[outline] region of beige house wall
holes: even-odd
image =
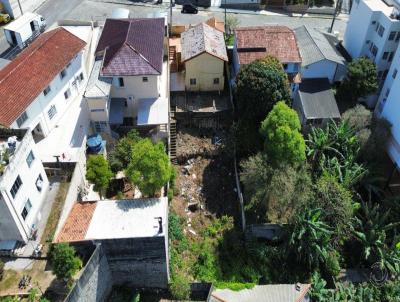
[[[185,84],[187,91],[222,91],[224,88],[224,61],[211,55],[207,53],[202,54],[193,58],[185,63]],[[196,85],[190,85],[190,79],[196,79]],[[214,84],[214,79],[219,78],[219,84]]]

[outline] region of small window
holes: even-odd
[[[50,86],[48,86],[44,89],[43,93],[46,97],[47,93],[48,95],[51,90]]]
[[[63,69],[60,74],[60,78],[63,79],[64,79],[67,73],[66,69]]]
[[[82,81],[84,80],[84,76],[82,72],[79,74],[79,80]]]
[[[388,59],[388,62],[391,62],[392,61],[394,56],[394,52],[391,52]]]
[[[378,30],[378,34],[381,38],[383,36],[385,29],[382,25],[380,25]]]
[[[24,220],[26,220],[27,217],[32,207],[30,200],[28,199],[24,206],[23,211],[22,209],[21,215]]]
[[[26,159],[26,160],[28,167],[31,167],[32,163],[33,162],[35,158],[33,153],[32,150],[31,150],[28,155]]]
[[[71,66],[71,62],[70,62],[66,65],[66,69],[67,69]]]
[[[120,87],[124,87],[124,78],[120,77],[119,79],[118,77],[118,86]]]
[[[396,69],[394,69],[392,76],[394,80],[396,78],[398,70]]]
[[[396,33],[395,31],[391,31],[389,35],[388,40],[391,41],[395,39]]]
[[[390,88],[388,88],[385,93],[385,97],[387,98],[389,96],[390,92]]]
[[[216,85],[220,84],[219,83],[219,78],[214,78],[213,80],[213,84]]]
[[[36,182],[35,184],[38,191],[40,192],[42,191],[43,183],[43,179],[40,173],[37,179],[36,178]]]
[[[384,71],[383,74],[382,79],[385,80],[388,74],[389,70],[388,69]]]
[[[142,81],[144,82],[148,82],[148,77],[142,77]]]
[[[385,60],[388,58],[389,54],[389,52],[384,52],[382,59]]]
[[[11,188],[10,193],[14,199],[17,194],[22,184],[22,182],[19,175],[18,175]]]
[[[50,119],[51,120],[57,113],[56,106],[54,105],[52,105],[48,111],[48,115]]]
[[[102,109],[91,109],[91,112],[103,112],[106,110]]]
[[[378,49],[374,43],[371,43],[370,50],[371,54],[375,56],[377,55]]]
[[[383,75],[383,71],[379,71],[378,74],[378,79],[381,79]]]
[[[71,92],[69,88],[64,92],[64,96],[66,100],[69,99],[70,95],[71,97]]]
[[[195,78],[191,78],[190,81],[190,85],[196,85],[196,79]]]
[[[398,42],[400,39],[400,30],[398,33],[397,31],[397,35],[395,41],[396,42]]]
[[[17,122],[18,127],[21,127],[23,124],[28,118],[28,116],[26,112],[23,112],[18,118],[16,122]]]

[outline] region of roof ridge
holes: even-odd
[[[16,70],[23,64],[31,57],[42,47],[43,47],[46,42],[53,38],[56,33],[62,30],[64,30],[67,32],[66,30],[61,27],[60,27],[46,33],[44,34],[48,34],[44,37],[38,37],[39,39],[42,38],[43,42],[42,44],[37,46],[31,53],[24,58],[13,68],[4,76],[0,80],[0,84],[10,76]],[[29,47],[29,45],[25,50],[23,51],[28,51]],[[23,54],[21,52],[19,55]],[[18,54],[17,57],[18,59]]]
[[[319,52],[322,56],[323,58],[327,59],[327,58],[321,50],[320,48],[314,39],[309,31],[308,27],[304,25],[303,26],[305,29],[307,34],[311,39],[313,43],[317,48]]]
[[[149,64],[152,68],[158,72],[162,73],[160,72],[162,71],[157,70],[151,62],[138,51],[131,45],[129,43],[125,43],[126,45],[136,53]]]

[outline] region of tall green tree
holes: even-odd
[[[168,182],[173,174],[171,165],[167,154],[166,154],[164,145],[160,142],[153,144],[150,139],[142,139],[132,146],[132,152],[130,162],[126,170],[127,177],[132,181],[135,186],[136,184],[143,195],[152,197]]]
[[[235,129],[238,151],[242,154],[253,154],[262,149],[262,139],[259,133],[259,128],[261,123],[275,104],[279,101],[285,101],[290,99],[289,86],[287,76],[283,69],[282,65],[276,58],[268,57],[263,60],[258,60],[242,67],[241,68],[236,78],[236,84],[235,97],[237,104],[236,112],[238,119]]]
[[[67,243],[60,243],[53,246],[50,255],[53,271],[57,277],[57,278],[62,279],[66,279],[70,280],[75,274],[82,266],[82,262],[79,257],[75,256],[75,249]]]
[[[129,163],[131,158],[132,148],[134,144],[140,140],[139,134],[137,130],[133,129],[125,136],[118,140],[115,146],[114,150],[111,151],[108,157],[109,162],[111,170],[115,173],[122,171],[127,167]]]
[[[306,148],[304,138],[300,132],[301,126],[299,118],[296,112],[285,104],[284,102],[280,101],[273,108],[261,125],[260,131],[261,135],[265,138],[264,147],[265,150],[274,165],[285,163],[292,165],[297,165],[303,162],[306,158],[305,151]]]
[[[106,159],[101,155],[90,155],[87,161],[86,170],[86,176],[87,180],[94,184],[94,189],[99,192],[101,198],[103,197],[109,185],[110,181],[113,176],[113,174]]]
[[[347,67],[347,72],[346,77],[340,87],[338,91],[338,95],[341,100],[349,100],[351,104],[355,104],[359,98],[365,97],[374,93],[378,91],[378,85],[377,72],[376,65],[369,59],[365,57],[353,60]]]

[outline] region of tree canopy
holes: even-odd
[[[101,198],[105,193],[109,185],[110,181],[113,176],[108,163],[102,155],[90,155],[87,161],[86,172],[86,176],[87,180],[94,184],[94,189],[99,192]]]
[[[166,154],[164,145],[160,142],[153,144],[150,139],[142,139],[132,146],[132,150],[130,162],[126,170],[127,177],[132,181],[134,185],[137,185],[142,194],[146,196],[154,196],[170,179],[172,175],[172,168],[167,154]]]
[[[273,108],[261,125],[260,132],[265,139],[264,148],[269,157],[274,164],[288,163],[289,164],[296,165],[304,161],[306,157],[305,154],[305,147],[306,149],[304,138],[300,132],[301,126],[297,112],[287,106],[284,102],[280,101]]]
[[[245,154],[253,154],[262,149],[262,140],[258,130],[261,123],[272,108],[278,101],[285,101],[290,99],[289,86],[287,76],[283,69],[282,64],[275,58],[269,56],[262,60],[257,60],[247,65],[241,67],[236,79],[236,87],[235,96],[237,103],[238,124],[236,126],[236,133],[237,145],[240,153]]]
[[[127,135],[119,139],[116,145],[114,150],[110,153],[108,157],[110,165],[111,170],[115,173],[122,171],[127,167],[131,159],[132,147],[135,143],[139,141],[140,139],[139,133],[135,129],[130,131]]]
[[[82,262],[79,257],[75,256],[75,249],[67,243],[60,243],[53,246],[50,254],[53,270],[58,279],[63,279],[61,278],[71,279],[74,275],[82,266]]]

